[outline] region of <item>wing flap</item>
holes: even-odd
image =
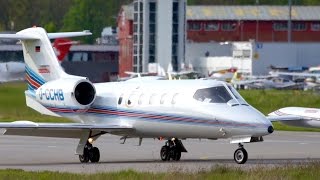
[[[36,123],[29,121],[17,121],[9,123],[0,123],[0,129],[2,129],[2,135],[18,135],[31,136],[50,137],[73,138],[79,138],[82,132],[86,130],[91,130],[94,134],[102,132],[109,133],[122,134],[126,134],[132,131],[133,129],[132,127],[115,125],[83,124],[79,123]]]

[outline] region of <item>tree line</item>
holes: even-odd
[[[55,0],[0,0],[0,31],[18,31],[27,27],[38,26],[44,27],[48,32],[65,31],[71,31],[89,29],[93,34],[93,36],[87,38],[85,42],[93,43],[95,38],[99,37],[102,30],[105,26],[115,26],[118,13],[122,5],[131,3],[133,0]],[[257,4],[264,5],[284,5],[288,4],[288,0],[188,0],[188,5],[253,5]],[[292,5],[320,5],[320,0],[292,0]]]

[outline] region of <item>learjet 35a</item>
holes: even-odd
[[[171,160],[180,160],[181,152],[187,151],[180,140],[188,138],[206,138],[210,139],[229,138],[231,143],[238,143],[239,147],[234,154],[234,160],[240,164],[245,163],[248,157],[247,151],[243,148],[243,143],[264,141],[262,137],[273,132],[273,127],[270,121],[261,113],[247,103],[237,92],[234,88],[224,82],[213,80],[188,80],[172,81],[168,80],[146,81],[130,81],[101,83],[93,84],[85,77],[74,76],[65,73],[58,62],[49,39],[87,35],[92,34],[88,32],[48,33],[42,28],[34,27],[9,35],[1,34],[0,38],[21,39],[26,67],[26,77],[29,88],[25,91],[26,105],[43,114],[71,119],[75,123],[37,123],[29,121],[17,121],[10,123],[0,123],[0,128],[5,129],[4,135],[19,135],[53,137],[70,138],[79,138],[79,143],[75,151],[81,162],[98,162],[100,158],[100,153],[98,148],[91,144],[102,135],[108,133],[121,136],[124,141],[128,138],[139,138],[140,145],[143,138],[157,138],[167,140],[160,152],[160,156],[163,161]]]

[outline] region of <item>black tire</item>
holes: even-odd
[[[79,159],[81,163],[88,163],[89,161],[89,156],[86,154],[82,154],[84,155],[79,155]]]
[[[175,150],[174,154],[172,158],[173,160],[178,161],[181,159],[181,152],[179,150]]]
[[[99,162],[100,158],[100,152],[98,148],[96,147],[94,147],[90,149],[89,156],[90,161],[93,163]]]
[[[236,163],[240,164],[244,164],[247,160],[248,159],[248,155],[247,151],[243,148],[238,148],[234,153],[234,159],[236,162]]]
[[[167,146],[163,146],[160,151],[160,156],[163,161],[168,161],[169,159],[169,147]]]

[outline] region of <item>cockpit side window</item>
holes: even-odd
[[[218,87],[214,87],[202,89],[197,90],[193,97],[195,99],[202,102],[213,103],[227,103],[230,99],[231,101],[232,97],[224,86],[216,86]]]

